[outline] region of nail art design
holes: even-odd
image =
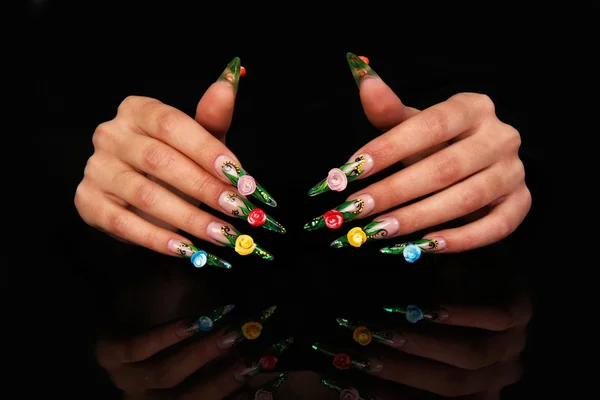
[[[253,196],[262,202],[272,207],[276,207],[277,203],[267,191],[260,185],[248,173],[229,157],[225,156],[219,156],[215,161],[215,168],[223,173],[230,181],[233,186],[237,187],[238,191],[244,196],[252,195]]]
[[[233,266],[228,262],[216,256],[199,249],[193,245],[188,243],[182,242],[178,240],[170,240],[168,244],[169,249],[176,254],[189,259],[196,268],[201,268],[208,264],[209,265],[230,270]]]
[[[310,231],[324,228],[335,229],[340,228],[343,223],[350,221],[364,214],[365,215],[369,213],[374,209],[375,205],[374,199],[370,195],[366,194],[345,202],[335,208],[316,218],[304,225],[304,229]]]
[[[201,331],[208,332],[212,330],[214,326],[214,324],[234,309],[235,305],[232,304],[214,309],[208,316],[202,316],[190,324],[185,330],[186,333],[191,335],[197,333]]]
[[[259,360],[251,363],[241,370],[234,373],[235,378],[239,381],[243,381],[252,376],[265,371],[272,371],[276,366],[282,353],[292,344],[294,340],[293,337],[289,337],[271,346]]]
[[[235,57],[227,66],[220,76],[219,75],[218,81],[223,81],[229,83],[233,88],[236,93],[238,89],[241,70],[241,61],[239,57]]]
[[[222,193],[219,199],[219,205],[227,212],[238,218],[246,220],[251,226],[258,227],[262,227],[268,230],[279,233],[285,233],[286,229],[279,223],[267,214],[261,209],[256,207],[246,199],[233,192],[227,191]]]
[[[353,339],[358,343],[364,346],[368,345],[373,339],[383,344],[391,347],[398,348],[405,344],[405,339],[399,334],[393,331],[385,330],[372,331],[363,324],[342,318],[335,318],[339,325],[353,331]]]
[[[228,225],[223,225],[216,222],[212,222],[207,226],[208,233],[210,237],[228,247],[235,249],[236,252],[241,255],[247,255],[252,254],[260,257],[266,260],[273,260],[274,256],[255,243],[252,237],[248,235],[242,234],[234,228]]]
[[[273,395],[279,388],[284,382],[288,376],[287,372],[283,372],[277,377],[269,381],[256,391],[253,398],[255,400],[272,400],[274,399]]]
[[[348,354],[343,352],[335,353],[323,347],[318,342],[312,345],[313,349],[318,351],[327,356],[331,357],[333,365],[340,370],[345,370],[354,367],[365,372],[376,374],[381,370],[382,366],[378,361],[372,360],[360,355],[356,355],[352,357]]]
[[[335,168],[330,171],[327,178],[323,180],[309,190],[309,196],[314,196],[331,190],[341,192],[346,188],[348,182],[354,181],[366,172],[369,172],[373,167],[373,160],[371,156],[367,154],[362,154],[350,160],[339,168]]]
[[[379,218],[373,221],[362,228],[358,227],[353,228],[344,236],[337,239],[331,243],[331,247],[337,248],[348,247],[348,246],[359,247],[368,241],[381,239],[388,236],[392,236],[398,233],[400,227],[398,219],[390,216],[390,217]]]
[[[363,393],[359,393],[357,389],[353,387],[345,387],[333,380],[329,379],[322,379],[321,382],[324,386],[337,391],[340,393],[339,400],[375,400],[376,398],[369,395]]]
[[[435,237],[437,238],[423,239],[415,241],[402,243],[387,247],[382,248],[378,251],[382,253],[396,255],[402,254],[407,262],[412,263],[419,259],[422,252],[428,253],[435,252],[442,250],[446,247],[446,242],[444,238],[440,237]]]
[[[240,328],[227,332],[218,344],[219,348],[228,348],[233,346],[246,339],[251,340],[257,339],[261,335],[265,321],[269,319],[276,310],[278,306],[272,306],[262,311],[256,320],[252,320],[245,322]]]
[[[353,76],[358,87],[359,87],[362,80],[368,77],[379,77],[377,73],[368,65],[368,58],[356,56],[355,54],[349,52],[346,56],[347,60]]]
[[[416,323],[421,320],[426,319],[433,322],[438,321],[444,321],[448,319],[449,315],[447,310],[443,308],[432,309],[428,309],[424,310],[419,307],[415,305],[409,305],[405,306],[387,306],[383,308],[386,312],[404,314],[407,320],[412,323]]]

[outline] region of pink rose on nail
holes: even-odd
[[[254,400],[272,400],[274,399],[272,394],[269,392],[263,389],[262,389],[260,390],[259,390],[255,393]]]
[[[360,395],[358,391],[354,388],[347,388],[340,392],[340,400],[358,400],[360,399]]]
[[[346,174],[342,170],[335,168],[329,171],[327,179],[327,184],[331,190],[341,192],[346,188],[348,182]]]
[[[244,175],[239,178],[237,185],[237,187],[240,193],[241,194],[245,196],[251,195],[256,189],[256,183],[253,177],[249,175]]]

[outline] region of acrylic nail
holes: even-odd
[[[288,376],[288,372],[283,372],[276,377],[272,379],[260,387],[254,394],[252,399],[257,400],[274,400],[274,394],[279,388],[284,383]]]
[[[342,318],[335,318],[339,325],[345,327],[353,332],[353,338],[359,345],[366,346],[373,340],[385,345],[395,348],[400,348],[406,343],[405,339],[397,332],[389,330],[372,330],[362,323]]]
[[[223,210],[238,218],[245,220],[253,227],[262,227],[268,230],[279,233],[285,233],[286,229],[278,222],[261,209],[254,206],[250,201],[234,192],[228,191],[224,191],[219,198],[219,204]]]
[[[272,371],[276,366],[283,352],[288,349],[293,342],[293,337],[289,337],[271,346],[265,352],[257,361],[254,361],[233,373],[237,381],[244,381],[250,377],[262,372]]]
[[[355,247],[360,247],[365,243],[374,240],[378,240],[393,236],[399,232],[400,226],[398,219],[392,216],[382,217],[376,219],[362,228],[358,227],[350,229],[346,236],[340,237],[331,243],[331,247],[338,248],[346,247],[350,246]]]
[[[217,322],[234,309],[235,305],[230,304],[215,309],[206,315],[203,315],[197,318],[190,323],[186,324],[182,332],[183,336],[190,336],[196,334],[200,332],[207,332],[212,331],[216,322]],[[180,335],[179,331],[177,335]]]
[[[240,194],[244,196],[252,196],[256,198],[260,201],[270,206],[274,207],[278,206],[276,202],[273,198],[260,184],[229,156],[222,155],[216,158],[214,166],[217,171],[221,173],[230,181],[233,186],[237,188]]]
[[[429,308],[422,308],[413,304],[403,306],[387,306],[383,307],[384,310],[391,313],[397,313],[404,314],[407,320],[412,323],[416,323],[421,320],[428,320],[434,322],[439,322],[447,320],[449,316],[448,310],[441,307]]]
[[[170,239],[167,245],[169,251],[182,257],[190,259],[191,263],[197,268],[201,268],[207,265],[213,266],[226,269],[231,269],[232,265],[228,262],[218,257],[203,250],[198,249],[197,247],[189,243],[183,242],[179,239]]]
[[[227,332],[225,334],[217,343],[217,346],[224,349],[229,348],[244,340],[254,340],[261,336],[263,325],[273,314],[276,310],[278,306],[271,306],[260,313],[256,319],[247,321],[238,328]]]
[[[330,389],[335,390],[340,394],[339,399],[342,400],[374,400],[377,398],[363,392],[359,392],[355,387],[351,386],[346,386],[331,379],[322,379],[321,382],[324,386]]]
[[[219,77],[217,81],[223,81],[231,85],[236,93],[238,89],[241,72],[241,61],[239,57],[235,57],[226,67],[225,69]]]
[[[334,168],[329,171],[328,176],[308,191],[309,196],[315,196],[319,194],[324,193],[330,190],[340,192],[346,189],[348,182],[351,182],[366,174],[372,169],[374,164],[371,156],[367,154],[360,154],[338,168]]]
[[[349,200],[320,216],[315,218],[304,225],[304,229],[310,231],[324,228],[337,229],[341,227],[343,223],[348,222],[359,217],[368,215],[375,207],[375,202],[372,196],[367,194],[360,195],[353,199]]]
[[[359,56],[349,52],[346,56],[347,60],[353,76],[358,87],[360,88],[360,85],[363,80],[370,77],[375,78],[379,77],[375,71],[368,65],[368,58]]]
[[[230,225],[224,224],[217,222],[211,222],[207,227],[207,232],[209,236],[216,241],[226,246],[234,249],[239,255],[248,255],[252,254],[260,257],[266,260],[273,260],[274,256],[255,243],[253,238],[248,235],[242,234]]]
[[[401,243],[379,249],[380,252],[386,254],[398,255],[402,254],[407,262],[412,263],[419,259],[422,253],[429,253],[438,252],[446,248],[446,240],[442,237],[434,237],[426,239],[422,239],[415,241]]]
[[[382,363],[376,358],[362,355],[353,355],[343,352],[338,352],[336,353],[324,347],[318,343],[314,343],[312,348],[327,356],[332,358],[332,362],[335,368],[343,371],[352,367],[371,374],[378,374],[383,367]]]

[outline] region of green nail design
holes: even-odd
[[[309,196],[314,196],[332,190],[340,192],[346,188],[348,182],[352,182],[361,176],[362,174],[371,170],[373,166],[373,160],[371,156],[367,154],[361,154],[338,168],[335,168],[329,171],[328,177],[324,179],[308,191]]]
[[[343,203],[337,207],[316,218],[304,225],[304,229],[310,231],[320,229],[326,227],[330,229],[338,229],[344,223],[352,220],[358,217],[362,214],[371,212],[374,208],[374,201],[371,195],[364,195],[359,198],[352,199]]]
[[[239,84],[240,74],[241,61],[239,57],[235,57],[227,66],[221,75],[219,76],[218,80],[224,81],[230,84],[233,88],[236,93],[238,89]]]
[[[286,233],[286,229],[279,223],[261,209],[256,207],[246,199],[233,192],[227,191],[220,196],[219,201],[220,206],[227,212],[231,213],[234,216],[247,221],[251,226],[258,227],[262,227],[268,230],[279,233]]]
[[[321,382],[327,388],[335,390],[340,393],[340,399],[368,400],[376,400],[376,398],[369,395],[359,393],[357,389],[351,386],[345,387],[335,381],[331,379],[322,379]]]
[[[276,207],[277,203],[269,193],[250,175],[241,167],[229,157],[225,156],[219,156],[215,161],[215,168],[222,171],[225,176],[230,181],[232,185],[236,187],[241,195],[245,196],[249,196],[251,195],[266,204],[272,207]]]
[[[181,242],[177,244],[177,251],[181,256],[189,259],[197,268],[201,268],[206,264],[217,267],[227,269],[231,269],[232,265],[228,262],[214,255],[199,249],[195,246],[188,243]]]
[[[211,222],[207,228],[208,233],[210,237],[226,246],[234,249],[239,254],[244,256],[252,254],[260,257],[266,260],[273,260],[274,256],[258,245],[251,236],[242,234],[230,225],[223,225],[216,222]]]
[[[331,243],[331,247],[337,248],[348,247],[348,246],[359,247],[368,241],[381,239],[386,237],[395,235],[399,230],[399,222],[397,218],[389,216],[389,217],[380,218],[368,224],[362,228],[359,227],[351,228],[347,235],[337,239]]]
[[[235,308],[236,305],[230,304],[225,306],[214,309],[208,316],[202,316],[188,326],[185,331],[189,334],[194,334],[203,331],[207,332],[212,330],[215,323],[221,319]]]
[[[367,77],[379,77],[375,71],[366,63],[364,61],[354,54],[349,52],[346,56],[349,65],[353,76],[358,87],[360,87],[360,83]]]

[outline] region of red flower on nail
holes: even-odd
[[[277,357],[276,357],[272,355],[266,355],[260,358],[259,362],[260,364],[262,369],[266,371],[269,371],[274,369],[278,361]]]
[[[265,213],[262,209],[258,208],[254,208],[248,215],[247,220],[250,225],[256,227],[262,226],[266,221],[267,218]]]
[[[338,369],[343,370],[348,369],[352,366],[352,361],[349,355],[344,353],[339,353],[334,356],[333,361],[333,365]]]
[[[343,214],[340,212],[335,210],[331,210],[327,212],[323,216],[326,226],[331,229],[338,229],[343,224],[344,220]]]

